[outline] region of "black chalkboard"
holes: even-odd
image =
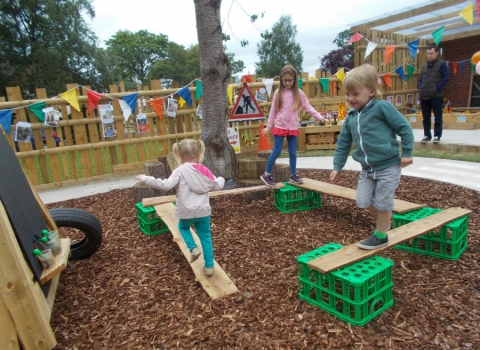
[[[48,229],[47,224],[43,216],[40,206],[35,197],[17,158],[6,139],[4,132],[0,132],[0,199],[4,206],[20,247],[28,264],[32,270],[35,277],[39,282],[43,271],[43,267],[39,260],[32,252],[34,248],[33,241],[35,233],[40,236],[43,229]],[[49,282],[40,286],[47,297],[50,284]]]

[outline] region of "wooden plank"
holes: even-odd
[[[0,349],[5,350],[20,350],[20,346],[16,332],[15,325],[11,316],[9,313],[4,301],[0,297]]]
[[[238,290],[233,282],[218,263],[214,259],[214,272],[212,276],[208,277],[205,275],[203,253],[195,262],[190,264],[198,282],[200,283],[202,287],[212,299],[217,299],[224,296],[236,293]],[[169,228],[173,236],[174,240],[178,245],[188,262],[190,258],[190,253],[182,237],[178,228],[178,222],[175,216],[175,208],[173,204],[169,203],[166,204],[155,206],[156,212]],[[193,230],[191,230],[196,244],[199,250],[202,250],[199,238],[198,237]]]
[[[71,241],[69,237],[60,239],[61,248],[61,252],[56,256],[55,256],[52,264],[49,268],[44,270],[41,277],[40,282],[43,284],[50,280],[57,275],[66,268],[68,262],[68,258],[70,254],[70,247]]]
[[[304,177],[303,184],[291,184],[298,187],[322,193],[353,200],[356,200],[356,195],[357,191],[352,189],[332,184],[310,179]],[[400,213],[406,212],[424,207],[425,206],[396,199],[394,201],[394,211]]]
[[[238,188],[229,190],[225,190],[215,191],[209,192],[209,198],[217,197],[224,195],[229,195],[242,194],[250,192],[270,190],[277,189],[285,187],[284,183],[278,183],[274,186],[270,186],[264,185],[252,187],[244,188]],[[171,203],[176,202],[176,195],[172,195],[168,196],[156,197],[151,198],[147,198],[143,199],[142,204],[145,207],[155,206],[160,204]]]
[[[320,272],[325,273],[338,269],[346,265],[354,263],[376,254],[380,251],[421,235],[432,230],[442,226],[447,223],[471,213],[471,210],[456,207],[450,208],[422,219],[404,225],[392,230],[388,231],[388,235],[389,241],[387,246],[372,250],[368,250],[360,249],[356,243],[347,246],[343,248],[313,260],[307,264],[309,267]]]

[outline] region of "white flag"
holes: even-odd
[[[126,101],[122,99],[118,99],[118,101],[122,110],[125,121],[127,121],[132,113],[132,111],[130,107]]]
[[[370,41],[369,41],[365,52],[365,56],[364,60],[366,60],[367,56],[369,56],[371,52],[375,49],[378,44],[379,43],[377,43]]]
[[[269,79],[262,79],[262,80],[266,87],[268,96],[270,97],[272,89],[273,83],[273,78]]]

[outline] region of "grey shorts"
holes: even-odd
[[[394,208],[394,194],[400,182],[401,174],[401,166],[398,164],[382,170],[372,172],[368,172],[363,170],[360,173],[358,184],[356,200],[357,206],[361,208],[367,208],[373,205],[378,210],[386,212],[391,212]]]

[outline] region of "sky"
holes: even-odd
[[[227,51],[235,54],[235,59],[244,61],[246,69],[241,74],[255,74],[255,62],[259,61],[257,54],[257,45],[261,40],[260,33],[271,29],[282,15],[291,14],[293,24],[297,26],[298,33],[295,39],[301,46],[303,53],[303,72],[307,72],[313,77],[320,64],[320,58],[338,47],[333,42],[338,33],[354,25],[372,18],[429,3],[434,0],[298,0],[294,1],[276,0],[223,0],[221,10],[223,32],[230,35],[231,40],[226,43]],[[154,34],[164,34],[170,40],[187,48],[198,43],[197,37],[194,4],[193,0],[176,0],[172,1],[150,0],[138,0],[132,4],[132,0],[92,0],[96,15],[93,21],[87,21],[100,40],[100,47],[119,30],[127,30],[134,32],[145,30]],[[260,18],[252,25],[249,15],[257,14]],[[240,46],[240,40],[247,40],[250,44],[244,48]]]

